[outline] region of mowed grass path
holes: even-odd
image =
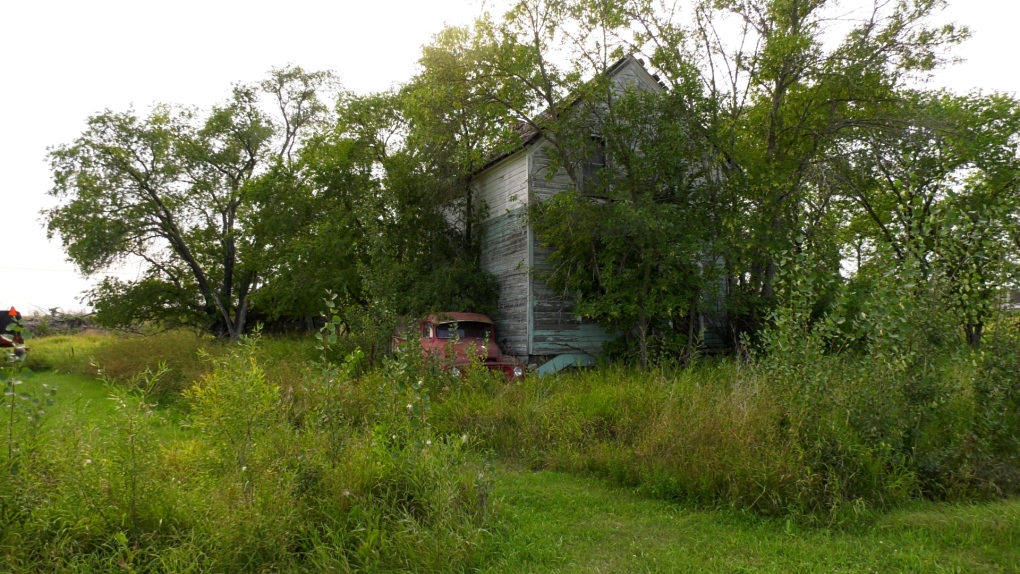
[[[764,519],[729,510],[707,511],[650,499],[630,490],[613,487],[597,479],[547,471],[534,472],[503,467],[496,474],[495,495],[508,532],[497,560],[486,572],[581,572],[604,573],[680,572],[1020,572],[1020,499],[977,505],[918,504],[915,508],[890,513],[871,525],[847,531],[800,527],[781,519]],[[52,417],[88,417],[101,426],[116,407],[109,389],[99,381],[69,374],[41,372],[25,383],[56,385],[59,389]],[[152,422],[167,440],[194,431],[181,427],[182,413],[173,406],[159,409]]]
[[[601,480],[553,472],[505,471],[498,477],[498,488],[513,535],[499,565],[490,572],[587,572],[610,573],[669,572],[1020,572],[1020,500],[965,506],[928,503],[886,515],[875,524],[851,531],[817,528],[801,528],[782,520],[746,516],[731,510],[714,511],[696,510],[647,498],[626,489],[613,488]]]
[[[112,420],[119,403],[112,398],[113,390],[105,382],[74,374],[44,371],[33,373],[24,379],[24,384],[34,386],[46,384],[58,388],[54,397],[55,405],[49,408],[43,428],[59,426],[63,420],[72,419],[79,421],[88,420],[102,428]],[[191,428],[181,424],[186,418],[180,403],[168,405],[155,405],[153,411],[155,415],[150,420],[158,436],[169,440],[193,432]],[[131,394],[130,397],[142,400],[141,395]]]

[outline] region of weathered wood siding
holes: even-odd
[[[478,200],[486,209],[482,219],[486,220],[504,215],[527,204],[528,196],[528,159],[526,150],[521,150],[497,163],[478,175],[474,182]]]
[[[603,344],[615,338],[592,321],[577,317],[573,311],[573,304],[569,297],[550,288],[539,277],[546,275],[552,271],[552,267],[547,258],[548,251],[533,245],[531,287],[532,322],[530,354],[538,356],[555,355],[563,353],[583,353],[597,355],[601,353]]]
[[[570,298],[549,288],[540,278],[550,273],[552,269],[547,259],[548,251],[538,247],[533,230],[530,239],[530,258],[532,273],[530,278],[531,300],[531,320],[529,354],[536,356],[556,355],[563,353],[577,353],[600,354],[603,343],[614,338],[593,322],[575,316]],[[529,200],[542,201],[557,193],[571,189],[573,185],[565,170],[561,168],[549,177],[550,157],[550,143],[542,141],[532,147],[529,153]]]
[[[480,267],[496,277],[500,288],[497,312],[491,317],[496,325],[497,337],[503,351],[515,355],[527,355],[528,348],[529,249],[526,206],[528,189],[528,159],[526,149],[504,159],[478,175],[474,183],[478,199],[486,209],[480,226],[481,240]]]
[[[489,219],[481,224],[482,235],[480,261],[481,267],[497,278],[500,290],[497,312],[491,317],[496,324],[497,338],[503,351],[515,355],[528,355],[529,325],[528,308],[529,282],[527,213],[525,208],[519,208],[511,212]]]
[[[659,91],[663,89],[662,87],[637,60],[630,58],[619,67],[612,71],[612,78],[615,90],[618,93],[628,89],[639,89],[643,91]]]
[[[529,201],[543,201],[555,194],[572,188],[573,184],[564,168],[560,168],[553,174],[549,174],[552,161],[552,146],[546,140],[541,140],[530,147],[528,151],[528,167]]]

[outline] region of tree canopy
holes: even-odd
[[[307,133],[319,122],[328,122],[329,109],[319,95],[333,77],[327,73],[308,73],[298,68],[275,70],[260,84],[234,86],[231,100],[205,113],[179,106],[156,105],[145,118],[134,112],[104,112],[89,119],[86,131],[74,143],[61,146],[49,152],[54,183],[51,193],[63,202],[46,213],[50,235],[59,235],[70,259],[87,275],[134,257],[147,263],[143,279],[131,283],[107,278],[89,296],[101,318],[120,324],[149,320],[200,325],[235,338],[245,330],[251,295],[266,278],[258,254],[272,246],[245,232],[244,223],[254,208],[251,190],[273,170],[287,170]],[[275,113],[263,108],[263,99],[271,99]]]
[[[833,0],[695,0],[683,5],[647,0],[519,0],[502,17],[482,16],[472,26],[446,28],[422,51],[417,73],[396,89],[367,96],[343,92],[332,74],[291,67],[273,71],[261,83],[235,86],[231,100],[208,111],[160,104],[147,113],[106,111],[93,117],[80,138],[49,153],[59,205],[46,213],[49,232],[61,238],[70,259],[87,275],[136,257],[147,264],[143,279],[131,282],[107,279],[89,295],[100,317],[112,325],[147,321],[196,325],[234,338],[244,331],[249,319],[298,319],[317,314],[325,290],[338,294],[345,317],[385,317],[447,309],[493,310],[498,296],[494,280],[479,268],[477,225],[484,209],[471,182],[488,161],[537,137],[550,149],[550,172],[563,171],[571,182],[569,191],[529,206],[538,244],[549,250],[553,271],[540,278],[573,298],[575,312],[625,336],[626,346],[644,364],[654,352],[691,354],[707,309],[723,309],[721,331],[733,346],[757,336],[776,305],[781,262],[808,254],[821,285],[866,285],[871,275],[891,269],[945,285],[947,304],[972,345],[1014,281],[1020,237],[1020,106],[1012,96],[926,90],[923,81],[931,71],[952,61],[952,48],[967,37],[966,27],[935,23],[943,1],[878,2],[848,16]],[[654,89],[623,86],[609,79],[613,66],[629,55],[637,56],[658,84]]]

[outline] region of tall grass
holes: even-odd
[[[215,358],[223,356],[230,348],[229,342],[187,330],[176,330],[145,335],[134,335],[94,332],[70,336],[63,335],[33,338],[26,366],[36,370],[54,370],[92,377],[104,377],[121,384],[127,384],[139,373],[148,370],[154,371],[165,365],[165,374],[159,378],[157,386],[149,393],[162,399],[174,397],[212,372]],[[288,391],[299,383],[308,362],[318,356],[312,337],[264,337],[258,349],[258,358],[270,380]]]
[[[123,366],[104,370],[117,406],[115,420],[71,419],[45,438],[25,425],[17,472],[6,474],[0,487],[0,551],[8,569],[113,569],[246,571],[298,569],[456,571],[479,567],[500,538],[482,456],[491,455],[528,466],[597,475],[661,498],[830,524],[849,523],[916,498],[970,500],[1018,492],[1020,336],[1014,324],[1005,321],[990,328],[984,352],[948,345],[937,326],[917,329],[893,347],[872,342],[837,353],[819,330],[778,333],[771,352],[745,364],[726,360],[644,372],[620,365],[547,378],[529,377],[511,382],[476,365],[461,378],[411,352],[372,368],[357,349],[338,362],[304,360],[312,351],[302,342],[272,340],[236,347],[178,334],[149,339],[96,338],[54,340],[35,360],[69,368],[85,346],[91,357],[121,355]],[[178,435],[157,434],[144,422],[164,414],[153,406],[158,393],[183,386],[190,417]],[[127,375],[153,358],[198,357],[200,347],[206,356],[192,372],[183,359],[149,368],[147,376]],[[177,342],[174,353],[159,354],[159,342]]]
[[[363,386],[348,378],[354,369],[327,364],[309,373],[301,392],[288,394],[270,375],[262,358],[267,350],[249,342],[225,349],[209,363],[211,369],[186,393],[192,419],[175,439],[157,435],[152,420],[163,416],[150,395],[171,372],[165,366],[126,381],[106,379],[116,409],[108,416],[55,418],[30,451],[23,449],[0,477],[0,570],[14,572],[81,570],[94,571],[385,571],[454,572],[474,569],[483,563],[496,532],[488,475],[460,438],[445,438],[426,426],[412,425],[408,413],[382,409],[373,418],[335,416],[336,389]],[[414,393],[402,393],[389,380],[362,395],[369,404],[407,403]],[[292,401],[303,393],[319,399],[297,417]],[[18,419],[18,438],[28,421]],[[0,459],[10,464],[6,451]]]
[[[1020,361],[1013,352],[1008,360],[998,353],[930,357],[923,373],[858,354],[820,354],[802,362],[717,363],[680,370],[639,371],[617,367],[485,388],[465,384],[436,408],[435,425],[445,433],[467,433],[500,456],[537,468],[593,473],[627,485],[637,486],[656,496],[710,506],[730,506],[770,515],[796,515],[829,524],[858,519],[916,498],[975,499],[1020,491],[1017,475],[1017,390]],[[988,347],[1005,345],[993,338]]]
[[[732,363],[675,372],[640,373],[628,368],[613,368],[542,379],[532,377],[489,393],[466,387],[437,408],[436,424],[447,432],[468,433],[497,453],[535,468],[594,473],[628,485],[639,485],[658,496],[707,504],[731,504],[768,512],[785,511],[796,491],[797,452],[783,429],[783,411],[755,374]]]

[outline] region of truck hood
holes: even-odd
[[[471,339],[462,339],[454,344],[446,344],[440,348],[440,353],[443,358],[452,358],[456,364],[466,363],[471,361],[475,356],[485,361],[499,361],[503,356],[498,346],[491,341],[487,342],[483,340]],[[448,355],[453,353],[453,357]]]

